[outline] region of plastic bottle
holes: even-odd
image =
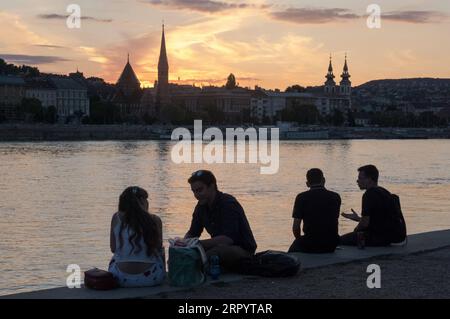
[[[211,255],[209,261],[209,270],[212,280],[217,280],[219,277],[221,272],[220,265],[219,257],[216,255]]]

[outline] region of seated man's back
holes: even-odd
[[[338,226],[338,221],[340,210],[341,200],[339,194],[328,190],[323,186],[313,186],[307,191],[299,194],[296,198],[293,211],[294,224],[293,229],[296,238],[288,251],[292,252],[296,251],[314,253],[320,253],[333,252],[339,243]],[[297,229],[302,221],[303,225],[303,237]]]
[[[368,189],[363,195],[362,216],[370,216],[370,222],[368,228],[369,236],[372,238],[379,239],[383,241],[389,242],[391,237],[395,236],[400,222],[395,210],[394,205],[393,196],[390,192],[379,186]]]
[[[403,241],[406,236],[406,225],[402,214],[398,196],[392,194],[388,191],[378,185],[379,171],[374,165],[370,164],[358,168],[358,176],[357,183],[360,189],[365,191],[362,200],[362,209],[360,218],[354,210],[351,219],[358,221],[358,224],[353,232],[343,235],[340,240],[342,245],[359,245],[360,232],[364,241],[364,245],[369,246],[386,246],[392,243],[397,243]],[[343,215],[347,218],[348,213]]]
[[[332,245],[337,244],[338,238],[338,221],[341,201],[340,196],[336,193],[328,190],[323,187],[318,187],[297,195],[296,204],[294,208],[294,218],[302,218],[304,236],[310,241],[324,245]]]

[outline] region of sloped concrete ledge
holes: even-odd
[[[302,269],[308,269],[337,264],[343,264],[370,259],[377,257],[381,257],[397,255],[406,255],[431,251],[450,246],[450,230],[443,230],[416,234],[408,236],[408,244],[404,246],[378,247],[368,247],[363,250],[358,249],[354,247],[343,246],[338,248],[335,253],[329,254],[312,254],[294,253],[300,260],[302,264]],[[167,294],[171,292],[188,290],[190,288],[178,287],[173,287],[166,283],[160,286],[144,288],[123,288],[107,291],[97,291],[84,288],[76,289],[70,289],[65,287],[22,293],[3,296],[0,299],[119,299],[142,298]],[[227,283],[238,281],[251,277],[234,274],[223,274],[218,282],[207,281],[204,285]]]

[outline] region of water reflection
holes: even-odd
[[[237,197],[245,209],[260,250],[271,249],[286,250],[292,240],[291,229],[292,206],[297,193],[305,190],[305,172],[312,167],[320,167],[324,171],[328,188],[340,193],[343,201],[342,210],[360,210],[362,194],[356,184],[357,167],[370,162],[378,166],[381,174],[380,183],[400,195],[410,232],[450,228],[450,170],[450,140],[398,141],[296,141],[282,142],[280,146],[280,169],[276,175],[259,175],[260,164],[174,164],[171,160],[171,148],[174,143],[163,141],[56,142],[34,143],[0,143],[0,249],[2,256],[0,263],[0,294],[64,285],[66,265],[77,262],[83,269],[95,266],[105,268],[109,257],[109,229],[111,216],[116,210],[120,193],[129,185],[139,185],[149,190],[151,211],[161,216],[164,224],[164,237],[182,236],[187,230],[195,203],[187,179],[193,171],[204,168],[214,171],[218,179],[220,189]],[[355,226],[350,220],[340,220],[340,233],[348,232]]]

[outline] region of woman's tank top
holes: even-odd
[[[162,257],[163,247],[158,254],[147,255],[147,246],[142,235],[139,242],[141,248],[140,251],[136,241],[134,238],[134,250],[129,240],[130,236],[132,236],[135,232],[128,226],[124,224],[121,235],[122,239],[122,246],[120,246],[119,232],[123,222],[122,221],[118,213],[118,221],[113,230],[115,239],[116,247],[114,255],[116,262],[135,262],[154,263],[163,262]]]

